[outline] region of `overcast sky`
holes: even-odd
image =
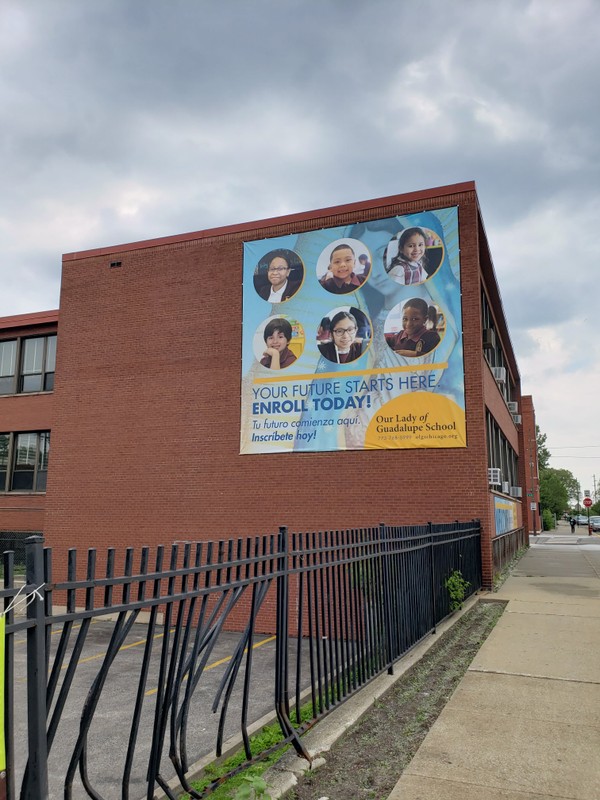
[[[58,308],[62,253],[231,224],[475,179],[484,220],[522,378],[523,393],[533,393],[538,422],[553,453],[551,466],[569,468],[587,489],[600,482],[600,335],[599,271],[600,259],[600,0],[155,0],[0,0],[0,316]]]

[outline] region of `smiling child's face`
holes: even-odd
[[[329,269],[334,277],[345,281],[350,278],[355,266],[355,257],[353,251],[349,248],[341,248],[333,253],[330,260]]]
[[[267,337],[266,342],[267,347],[272,348],[280,352],[281,352],[287,347],[288,341],[285,336],[281,331],[275,330],[271,335]]]
[[[283,257],[275,257],[268,265],[267,277],[273,288],[274,289],[280,288],[286,281],[290,272],[289,266]]]
[[[422,313],[417,309],[410,307],[405,307],[403,311],[402,320],[402,326],[408,335],[412,335],[420,331],[425,326],[425,319]]]
[[[415,233],[407,239],[402,248],[402,254],[404,258],[410,261],[415,262],[419,261],[423,256],[425,252],[425,240],[423,236]]]

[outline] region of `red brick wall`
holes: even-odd
[[[45,495],[12,494],[8,495],[0,495],[0,531],[43,532],[44,526]]]
[[[519,433],[511,414],[494,378],[486,360],[482,357],[482,367],[484,379],[484,390],[485,404],[500,428],[503,434],[517,454],[520,454],[519,439]],[[521,479],[521,473],[519,473],[519,484],[522,488],[523,496],[521,500],[513,498],[517,506],[518,527],[523,526],[523,507],[525,503],[525,487]],[[490,492],[490,502],[489,506],[491,531],[493,539],[495,529],[494,512],[494,494]]]
[[[51,430],[54,402],[53,393],[7,396],[0,397],[0,432],[7,433]],[[46,496],[42,494],[12,493],[0,494],[0,531],[42,531],[44,527],[44,513]]]
[[[368,526],[383,521],[396,524],[481,517],[485,529],[484,566],[487,582],[491,579],[491,538],[494,524],[489,512],[480,311],[477,202],[474,190],[433,197],[326,214],[197,238],[190,237],[65,258],[62,281],[60,338],[45,530],[48,542],[60,551],[69,546],[119,546],[164,543],[184,539],[205,539],[275,532],[280,524],[298,530]],[[283,234],[453,205],[459,206],[468,449],[456,449],[239,455],[241,327],[241,269],[243,240]],[[342,490],[324,493],[322,476],[344,476]],[[109,267],[117,259],[121,267]]]
[[[7,433],[18,431],[37,431],[50,430],[52,426],[54,403],[54,393],[39,393],[41,394],[0,396],[0,432]]]
[[[542,525],[539,513],[539,488],[536,431],[535,413],[532,396],[522,396],[520,410],[522,416],[521,437],[521,444],[520,451],[522,455],[520,462],[523,491],[523,502],[524,524],[528,532],[541,531]],[[535,510],[530,508],[532,503],[536,505]]]
[[[54,393],[30,394],[0,396],[0,433],[46,431],[52,429],[54,402]],[[0,492],[0,531],[28,531],[41,532],[44,527],[45,494],[14,493],[4,494]],[[4,340],[24,336],[37,336],[56,332],[56,324],[46,325],[14,325],[19,318],[0,319],[0,339]],[[24,322],[47,316],[40,314],[22,318]]]

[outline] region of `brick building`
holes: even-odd
[[[0,318],[0,542],[7,549],[13,549],[24,536],[43,532],[51,425],[54,413],[54,382],[58,310],[4,318]]]
[[[41,530],[59,553],[72,546],[135,546],[273,532],[282,524],[293,530],[332,529],[477,518],[482,519],[484,580],[490,584],[495,569],[523,530],[541,526],[531,509],[538,499],[534,412],[531,398],[524,398],[473,183],[467,183],[228,227],[64,255],[56,381],[35,387],[15,382],[0,397],[0,431],[6,444],[4,493],[0,493],[0,530]],[[359,443],[344,431],[302,444],[299,432],[321,424],[298,399],[275,423],[265,408],[251,403],[253,387],[338,386],[349,376],[365,387],[342,401],[372,410]],[[320,362],[315,322],[325,303],[334,310],[348,307],[363,326],[364,353],[355,363]],[[412,295],[423,296],[437,311],[438,346],[428,355],[404,357],[390,345]],[[328,296],[323,289],[329,267],[320,262],[336,242],[364,242],[363,272],[349,294]],[[407,435],[374,433],[374,419],[423,402],[438,410],[444,422],[421,445]],[[295,362],[286,376],[260,366],[264,323],[256,327],[257,314],[267,319],[286,317],[293,321]],[[409,287],[391,276],[402,250],[401,230],[421,225],[429,255],[439,258],[425,280]],[[22,364],[27,338],[44,339],[46,348],[58,325],[57,312],[0,320],[0,347],[14,348],[14,364]],[[288,301],[261,299],[257,281],[266,278],[266,257],[283,250],[298,255],[297,294]],[[37,455],[31,485],[15,483],[20,433],[30,433]],[[52,442],[46,494],[41,453],[50,429]],[[279,452],[270,427],[295,431]],[[384,373],[399,392],[386,398],[376,383]],[[344,410],[335,420],[359,421],[359,412]],[[452,281],[456,284],[447,306],[443,294]],[[438,429],[459,430],[450,441]]]

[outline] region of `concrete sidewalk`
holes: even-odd
[[[600,800],[600,537],[588,535],[584,527],[571,534],[568,525],[561,524],[557,532],[531,537],[531,547],[495,598],[508,600],[506,611],[479,652],[458,687],[391,794],[389,800],[573,800]]]

